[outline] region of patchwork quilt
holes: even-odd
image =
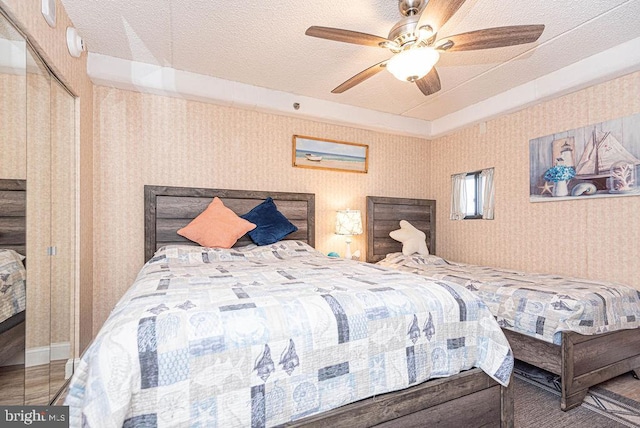
[[[26,272],[23,264],[24,256],[13,250],[5,249],[0,249],[0,323],[20,312],[25,310],[26,304]]]
[[[433,279],[450,281],[468,289],[485,302],[502,327],[552,343],[561,344],[561,331],[572,331],[585,335],[590,335],[640,327],[640,291],[622,284],[544,274],[525,273],[511,270],[449,262],[436,256],[406,256],[401,253],[391,253],[377,265],[420,274]]]
[[[485,304],[463,287],[356,261],[327,257],[300,241],[283,241],[267,246],[250,246],[228,250],[188,246],[167,246],[146,263],[132,287],[126,292],[81,360],[72,380],[65,404],[70,406],[71,425],[92,427],[177,426],[209,427],[274,426],[313,415],[365,398],[415,385],[431,378],[444,377],[478,366],[502,385],[508,384],[514,362],[508,342]]]

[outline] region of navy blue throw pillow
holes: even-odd
[[[247,213],[239,217],[257,225],[257,227],[248,233],[253,242],[258,245],[268,245],[279,241],[287,235],[299,229],[289,221],[282,213],[278,211],[276,206],[271,197],[267,197],[265,201],[255,207]]]

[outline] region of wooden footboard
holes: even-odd
[[[639,329],[623,330],[591,336],[587,336],[572,332],[563,332],[562,337],[562,345],[554,345],[528,336],[503,329],[506,336],[510,343],[515,358],[551,372],[561,377],[561,409],[566,411],[580,405],[590,387],[630,371],[637,371],[640,367],[640,333]]]
[[[405,390],[390,393],[359,401],[328,412],[284,425],[290,427],[382,427],[459,426],[488,426],[513,427],[513,382],[505,389],[479,369],[473,369],[450,377],[431,380]]]

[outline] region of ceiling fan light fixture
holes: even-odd
[[[386,68],[399,80],[413,82],[427,75],[439,59],[439,53],[434,49],[430,47],[421,47],[419,48],[407,49],[393,56],[387,63]]]

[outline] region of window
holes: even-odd
[[[452,176],[452,188],[451,211],[450,219],[454,220],[473,219],[493,219],[494,201],[493,168],[467,173],[456,174]]]
[[[467,173],[464,181],[465,189],[465,197],[466,197],[464,214],[465,213],[464,219],[475,219],[482,218],[483,204],[483,193],[485,178],[481,176],[481,171],[471,173]]]

